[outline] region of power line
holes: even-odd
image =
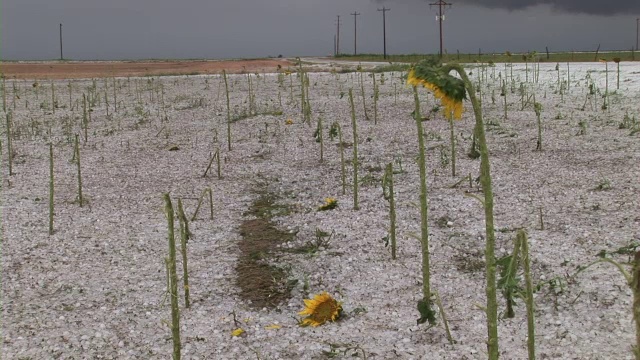
[[[63,60],[63,50],[62,33],[62,23],[59,24],[59,28],[60,46],[60,60]]]
[[[335,51],[336,55],[339,55],[340,53],[340,15],[337,15],[337,22],[336,20],[337,30],[336,40]]]
[[[438,15],[436,16],[436,20],[439,21],[440,44],[439,56],[442,58],[443,52],[443,42],[442,23],[444,20],[444,12],[443,7],[447,8],[445,7],[451,8],[452,4],[447,2],[443,0],[439,0],[438,2],[428,4],[431,6],[438,6]]]
[[[361,13],[356,12],[349,14],[354,16],[354,55],[358,54],[357,53],[357,16],[361,15],[359,14]]]
[[[640,23],[640,18],[636,18],[636,51],[638,51],[638,23]]]
[[[386,45],[386,19],[385,15],[387,11],[391,11],[389,10],[391,9],[383,7],[382,9],[377,9],[377,11],[382,11],[383,15],[383,55],[385,60],[387,58]]]

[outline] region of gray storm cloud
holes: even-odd
[[[550,6],[556,10],[569,13],[579,13],[593,15],[614,15],[628,13],[633,13],[640,14],[640,0],[617,0],[613,1],[595,0],[503,0],[445,0],[448,2],[456,4],[465,4],[495,9],[516,10],[521,10],[540,5],[545,5]],[[389,3],[405,1],[408,0],[373,0],[378,3]],[[421,0],[420,2],[436,3],[438,0]]]

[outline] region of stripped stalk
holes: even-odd
[[[51,84],[51,88],[52,104],[52,111],[54,115],[55,113],[56,106],[55,95],[55,86],[52,80]]]
[[[70,81],[68,83],[69,102],[69,108],[72,112],[73,111],[72,102],[72,85]]]
[[[10,110],[9,112],[6,113],[6,126],[7,142],[8,158],[9,176],[13,175],[12,169],[13,159],[12,143],[11,128],[11,118],[12,114]]]
[[[82,126],[84,130],[84,143],[86,144],[88,137],[88,119],[87,102],[87,98],[85,94],[83,92],[83,119]]]
[[[183,269],[183,281],[184,289],[185,307],[190,309],[190,297],[189,299],[190,292],[188,276],[187,255],[187,248],[186,244],[191,236],[188,225],[188,221],[184,213],[182,204],[181,199],[178,199],[178,212],[180,228],[181,242],[182,265]]]
[[[80,149],[79,151],[79,135],[75,133],[75,157],[77,165],[78,190],[78,196],[79,206],[82,208],[83,204],[82,183],[81,172]]]
[[[225,86],[226,97],[227,113],[227,135],[228,147],[228,151],[231,151],[231,125],[230,104],[229,95],[228,82],[226,72],[227,71],[223,70],[223,75]]]
[[[49,168],[50,170],[49,193],[49,235],[53,235],[54,231],[53,223],[54,213],[54,166],[53,147],[52,143],[49,143],[50,160],[50,164]]]
[[[322,116],[318,117],[317,132],[318,138],[320,145],[320,162],[323,162],[324,158],[323,159],[324,149],[323,129],[322,120]]]
[[[377,124],[378,114],[378,109],[377,105],[379,96],[379,89],[376,80],[375,73],[372,74],[373,81],[374,97],[373,95],[374,107],[374,124]]]
[[[501,279],[503,282],[503,292],[505,299],[506,305],[506,309],[505,318],[515,318],[514,304],[515,304],[513,297],[514,297],[514,290],[516,290],[517,282],[517,267],[520,254],[521,245],[522,241],[518,236],[514,243],[514,248],[508,266],[507,272],[503,279]]]
[[[528,350],[528,360],[535,360],[535,318],[533,296],[533,285],[531,277],[530,264],[530,259],[527,236],[524,230],[520,229],[517,234],[517,239],[520,243],[522,248],[522,261],[524,270],[526,293],[527,324],[528,334],[527,344]]]
[[[636,360],[640,360],[640,250],[635,253],[634,261],[631,286],[633,294],[633,316],[635,324],[636,332],[636,343],[634,349],[635,356]]]
[[[357,126],[355,113],[355,109],[353,97],[353,93],[352,89],[349,89],[349,99],[351,107],[351,112],[353,135],[353,186],[354,194],[353,196],[354,210],[359,210],[358,199],[358,154],[357,149],[358,145],[357,130]]]
[[[180,325],[180,316],[179,311],[178,296],[176,266],[176,253],[174,231],[174,212],[169,194],[166,192],[163,196],[165,204],[165,212],[168,222],[169,262],[170,281],[171,285],[169,290],[171,301],[172,324],[171,326],[173,342],[173,360],[180,360],[181,356]]]
[[[370,119],[367,112],[365,97],[364,82],[362,69],[359,73],[360,76],[359,77],[361,88],[361,92],[363,104],[363,108],[365,117],[366,120],[370,120]]]
[[[6,78],[3,73],[2,76],[2,102],[3,110],[6,114],[7,109],[6,102],[7,104],[6,95]]]
[[[396,250],[397,246],[396,239],[396,220],[395,203],[393,183],[393,164],[389,163],[386,167],[385,173],[383,179],[383,195],[385,199],[389,201],[390,227],[389,236],[391,245],[391,249],[392,259],[395,260],[396,258]]]
[[[346,169],[344,155],[344,148],[343,137],[341,127],[339,123],[335,121],[331,127],[335,127],[338,134],[339,144],[340,155],[341,167],[341,173],[342,191],[342,195],[346,195]]]
[[[542,127],[541,118],[542,104],[539,103],[535,101],[535,93],[534,95],[534,110],[536,114],[537,121],[538,135],[536,149],[538,151],[542,151]]]

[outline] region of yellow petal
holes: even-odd
[[[270,330],[280,329],[282,327],[281,325],[273,324],[271,325],[269,325],[265,327],[265,329]]]
[[[241,335],[246,332],[241,328],[240,328],[233,330],[231,334],[232,336],[236,337]]]

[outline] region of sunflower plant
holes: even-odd
[[[489,156],[485,133],[481,106],[475,94],[475,88],[462,66],[454,63],[443,65],[436,60],[425,60],[413,66],[409,74],[407,82],[415,86],[422,85],[433,91],[436,97],[441,101],[450,117],[457,118],[461,117],[462,109],[462,101],[466,98],[467,92],[472,105],[476,122],[474,132],[478,140],[481,161],[480,170],[480,179],[484,195],[484,199],[478,197],[485,213],[485,220],[486,242],[485,246],[486,272],[486,288],[487,304],[486,308],[488,341],[487,340],[488,359],[493,360],[498,359],[499,353],[497,323],[496,262],[495,253],[495,237],[492,184],[490,169]],[[423,298],[418,305],[421,315],[431,315],[430,302],[431,293],[425,293]],[[456,78],[448,73],[455,71],[461,78]],[[426,252],[428,262],[428,249],[423,249],[423,257]],[[428,270],[423,269],[423,274],[428,274]],[[427,283],[423,291],[428,292]],[[423,222],[427,220],[423,217]]]
[[[327,292],[323,292],[310,299],[304,299],[305,308],[298,315],[307,316],[299,322],[300,326],[309,326],[317,327],[329,321],[333,322],[341,317],[342,313],[342,304],[336,300],[329,294]]]

